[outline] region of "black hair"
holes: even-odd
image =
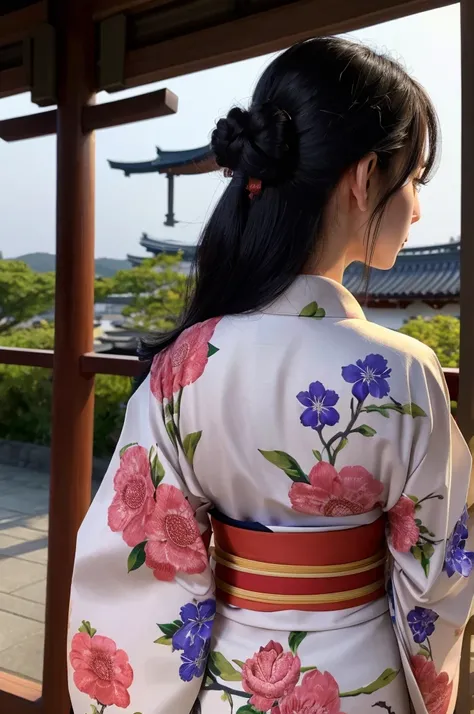
[[[370,152],[376,152],[378,168],[385,174],[384,192],[369,220],[366,263],[370,263],[384,211],[392,196],[410,179],[423,183],[429,181],[437,156],[438,128],[436,112],[425,90],[396,62],[360,44],[334,37],[312,39],[296,44],[273,60],[259,80],[248,110],[235,107],[216,124],[211,143],[217,163],[231,172],[232,177],[202,233],[190,279],[187,303],[179,325],[169,333],[144,340],[139,351],[141,358],[147,360],[172,343],[184,329],[213,317],[252,311],[270,303],[284,292],[321,248],[320,237],[324,210],[329,197],[345,172]],[[249,194],[249,178],[261,183],[262,191],[256,197]],[[424,169],[422,176],[416,174],[422,165]]]

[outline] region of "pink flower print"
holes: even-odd
[[[449,681],[449,675],[445,672],[437,673],[434,663],[421,655],[415,655],[411,657],[411,667],[427,709],[428,714],[446,714],[450,703],[453,687],[453,683]]]
[[[300,675],[301,662],[298,656],[288,652],[284,652],[282,645],[272,640],[244,663],[242,670],[242,684],[244,691],[251,694],[250,703],[255,709],[265,712],[270,710],[275,700],[288,695],[294,690]]]
[[[302,681],[301,685],[295,688],[292,694],[281,701],[278,707],[272,710],[272,714],[342,714],[340,707],[339,687],[335,679],[330,673],[315,670],[305,674]]]
[[[419,529],[415,522],[415,504],[409,497],[402,495],[393,508],[388,511],[388,517],[390,530],[391,540],[393,547],[396,551],[405,553],[409,552],[412,546],[416,545],[419,537]]]
[[[146,565],[154,570],[154,575],[158,580],[173,581],[178,572],[190,574],[202,573],[208,565],[208,556],[192,508],[180,490],[174,486],[161,483],[156,490],[156,502],[154,510],[146,525],[146,534],[148,541],[145,548],[146,558]]]
[[[329,516],[345,516],[370,512],[379,502],[384,486],[376,479],[362,466],[351,466],[345,467],[338,473],[335,467],[323,461],[313,467],[309,475],[310,484],[298,482],[293,484],[290,489],[289,496],[293,509],[302,513]]]
[[[173,373],[170,360],[170,352],[168,348],[157,354],[153,361],[151,369],[151,390],[156,399],[161,403],[166,399],[169,401],[173,398]]]
[[[108,525],[113,532],[122,532],[123,539],[127,545],[133,547],[145,540],[145,531],[146,523],[154,509],[154,489],[151,477],[149,461],[147,450],[141,446],[135,445],[126,449],[120,458],[120,465],[114,477],[115,496],[108,510]]]
[[[118,649],[116,643],[110,638],[98,635],[91,637],[88,633],[81,632],[73,635],[71,651],[69,657],[71,665],[74,670],[73,679],[76,687],[81,691],[104,706],[114,705],[121,708],[127,708],[130,704],[130,696],[128,690],[133,680],[133,671],[128,656],[124,650]]]
[[[185,330],[167,350],[158,354],[153,363],[151,370],[151,391],[160,403],[165,398],[169,400],[180,389],[195,382],[203,373],[208,360],[208,344],[212,337],[216,327],[221,318],[213,318],[202,323],[197,324]]]

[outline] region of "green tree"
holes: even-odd
[[[0,364],[0,438],[40,444],[49,445],[50,437],[52,386],[52,372],[48,369]],[[96,375],[94,426],[94,455],[99,456],[110,456],[115,446],[123,421],[126,403],[131,393],[131,380],[125,377],[106,375]],[[50,324],[33,328],[12,330],[10,334],[2,335],[1,346],[37,349],[54,349],[54,328]]]
[[[10,261],[0,260],[0,334],[7,332],[21,323],[50,310],[53,306],[54,300],[54,273],[36,273],[24,263],[20,261]]]
[[[33,270],[24,262],[15,260],[0,260],[0,335],[9,334],[22,323],[53,309],[55,292],[55,272],[40,273]],[[95,282],[95,297],[96,301],[102,300],[113,291],[110,278],[97,278]]]
[[[127,319],[127,326],[144,331],[165,331],[175,326],[183,309],[186,291],[187,279],[185,275],[179,271],[179,265],[181,261],[181,255],[172,256],[161,254],[155,258],[147,259],[140,265],[127,270],[118,271],[113,278],[108,279],[107,288],[110,294],[130,295],[130,303],[123,309],[123,314]]]
[[[399,331],[405,334],[417,339],[432,348],[437,355],[442,366],[448,368],[455,368],[459,366],[460,322],[457,318],[449,316],[439,315],[431,319],[427,319],[418,317],[407,322]]]

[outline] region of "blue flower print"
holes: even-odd
[[[430,609],[417,606],[407,614],[407,621],[413,636],[414,641],[419,644],[423,643],[426,639],[434,633],[435,629],[435,623],[439,616],[437,613]]]
[[[339,412],[333,407],[337,404],[339,397],[334,390],[326,390],[321,382],[317,381],[310,384],[308,391],[300,392],[297,396],[298,401],[306,408],[301,415],[300,420],[303,425],[315,429],[320,429],[326,426],[333,426],[339,421],[340,417]]]
[[[352,394],[361,402],[365,400],[369,394],[375,398],[382,398],[388,395],[390,391],[390,387],[387,380],[390,376],[392,370],[387,367],[387,360],[380,355],[370,354],[363,360],[357,360],[356,364],[351,364],[342,368],[342,376],[345,381],[354,385],[352,389]]]
[[[179,675],[182,681],[190,682],[194,677],[198,678],[202,677],[206,666],[210,648],[210,640],[204,641],[199,637],[194,640],[194,644],[189,646],[181,655],[181,665],[179,669]]]
[[[172,636],[172,645],[175,650],[186,650],[190,647],[194,646],[196,638],[200,638],[201,641],[206,642],[210,640],[212,631],[213,622],[216,611],[216,604],[214,599],[208,599],[204,601],[195,603],[189,603],[183,606],[180,611],[181,620],[183,624],[177,632]]]
[[[466,506],[455,526],[452,534],[447,543],[444,568],[449,578],[456,572],[464,577],[470,576],[474,563],[474,552],[466,551],[465,547],[468,534],[467,523],[468,515]]]

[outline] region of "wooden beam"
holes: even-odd
[[[0,99],[5,97],[10,96],[28,91],[30,87],[28,72],[25,66],[21,66],[1,71],[0,72]]]
[[[176,0],[94,0],[93,5],[93,16],[95,21],[104,19],[113,15],[126,11],[128,13],[133,12],[144,11],[174,2]]]
[[[84,107],[82,119],[82,125],[85,132],[164,116],[176,113],[178,104],[178,97],[168,89],[162,89],[151,93],[139,95],[135,97]],[[0,121],[0,139],[10,142],[40,137],[56,133],[57,110],[48,111]]]
[[[85,375],[102,374],[116,375],[132,377],[137,377],[141,375],[146,368],[147,364],[139,361],[137,357],[133,357],[98,354],[92,352],[81,356],[81,370]]]
[[[82,128],[83,108],[94,101],[94,31],[90,0],[52,0],[57,38],[57,184],[55,327],[55,347],[53,393],[49,534],[43,686],[44,710],[49,714],[70,714],[70,704],[68,691],[66,651],[70,587],[78,528],[90,504],[91,489],[94,394],[94,378],[83,375],[80,368],[81,355],[93,349],[94,289],[94,207],[95,145],[94,136]]]
[[[4,712],[10,714],[43,714],[43,710],[41,698],[41,693],[42,689],[40,684],[5,672],[0,672],[0,712]]]
[[[162,89],[154,92],[116,101],[93,105],[84,107],[82,123],[83,131],[89,131],[165,116],[176,113],[178,105],[178,97],[168,89]]]
[[[474,134],[472,130],[474,123],[474,44],[472,40],[474,33],[474,5],[472,0],[461,0],[461,63],[462,85],[462,156],[461,175],[462,179],[461,190],[461,258],[460,325],[461,334],[460,351],[460,387],[458,417],[459,424],[465,438],[472,450],[474,433],[474,313],[472,307],[474,303],[474,281],[472,277],[474,265],[474,244],[470,237],[474,231],[474,203],[472,199],[474,191]]]
[[[32,366],[46,368],[52,368],[53,364],[54,352],[51,350],[41,350],[6,347],[0,347],[0,364],[18,365],[25,366]]]
[[[135,86],[205,69],[279,50],[297,41],[317,35],[347,32],[404,16],[452,4],[456,0],[357,0],[341,0],[332,3],[312,0],[300,0],[294,3],[231,21],[128,52],[125,61],[125,82],[127,86]]]
[[[56,133],[56,109],[50,111],[42,112],[0,121],[0,138],[7,142],[13,142],[26,139],[36,138]]]
[[[38,25],[47,21],[47,0],[42,0],[20,10],[2,15],[0,25],[0,46],[10,45],[21,41],[26,37],[30,36],[34,30]]]

